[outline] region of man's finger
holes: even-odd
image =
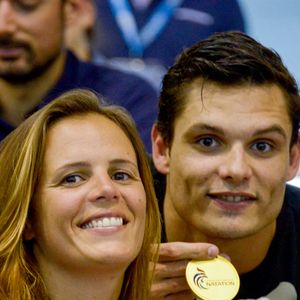
[[[159,253],[159,261],[169,261],[191,259],[211,259],[215,257],[219,254],[219,249],[215,245],[207,243],[197,243],[175,242],[171,242],[169,243],[164,243],[160,244]]]
[[[157,279],[175,277],[181,276],[184,277],[185,275],[185,271],[187,264],[190,261],[188,260],[181,260],[177,261],[167,262],[160,263],[160,262],[156,264],[155,271],[155,278]]]
[[[188,285],[184,277],[174,277],[176,278],[166,279],[162,281],[156,282],[153,283],[151,289],[151,299],[155,299],[156,300],[161,299],[165,299],[168,295],[175,294],[183,292],[190,292],[189,286]]]

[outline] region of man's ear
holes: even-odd
[[[292,145],[290,152],[290,163],[287,177],[287,181],[288,181],[294,178],[297,174],[299,168],[300,158],[300,135],[298,135],[298,139],[296,143]]]
[[[67,27],[73,25],[80,10],[80,6],[79,4],[80,0],[65,0],[64,7],[64,16],[65,24]]]
[[[158,130],[157,125],[158,124],[154,124],[152,128],[151,137],[152,135],[152,156],[154,164],[156,168],[159,172],[163,174],[167,174],[169,171],[170,157],[169,153],[170,151],[169,146],[168,146]]]
[[[64,10],[65,15],[66,25],[82,28],[84,30],[88,31],[92,30],[95,24],[96,20],[96,8],[94,4],[93,0],[65,0],[65,12]]]

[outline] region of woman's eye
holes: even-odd
[[[65,177],[63,181],[64,184],[74,184],[78,183],[84,179],[79,175],[69,175]]]
[[[270,152],[273,148],[269,143],[265,142],[259,142],[255,143],[252,147],[252,149],[258,152],[267,153],[265,152]]]
[[[204,147],[207,148],[214,148],[219,146],[220,144],[221,143],[214,138],[212,137],[203,137],[198,140],[198,144],[199,144]]]
[[[112,177],[113,180],[119,180],[117,181],[124,180],[128,180],[130,178],[129,174],[128,174],[124,172],[118,172],[112,175]]]

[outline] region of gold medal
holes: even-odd
[[[193,260],[189,262],[186,268],[186,278],[189,285],[194,294],[198,297],[203,300],[230,300],[234,298],[238,292],[240,284],[239,276],[236,270],[232,264],[226,259],[221,256],[219,256],[214,259],[210,260],[200,261]]]

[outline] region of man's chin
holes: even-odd
[[[256,233],[254,228],[254,225],[250,226],[245,226],[242,224],[231,224],[225,223],[223,224],[212,224],[211,226],[207,226],[204,228],[199,229],[199,231],[204,233],[208,236],[215,239],[228,240],[237,240],[246,238],[251,236]]]
[[[25,84],[29,82],[33,81],[38,78],[45,73],[49,66],[43,65],[45,66],[36,67],[18,68],[12,69],[12,67],[9,71],[3,72],[0,71],[0,79],[1,79],[12,85],[16,85]]]
[[[58,58],[59,54],[55,54],[46,61],[38,65],[33,63],[33,60],[30,64],[28,61],[24,62],[17,62],[9,64],[5,66],[1,66],[1,61],[0,64],[0,79],[1,79],[12,85],[16,85],[25,84],[35,80],[40,77],[48,71],[54,63],[57,58]]]

